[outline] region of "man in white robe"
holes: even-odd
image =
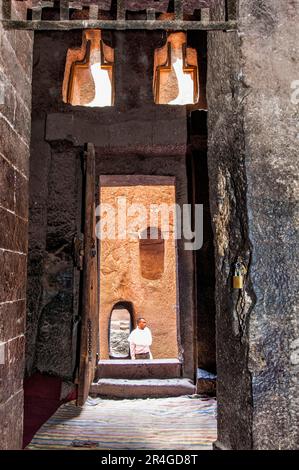
[[[141,317],[137,319],[137,328],[133,330],[128,338],[130,345],[130,352],[132,360],[141,359],[153,359],[150,349],[152,342],[152,338],[151,331],[146,325],[146,320]]]

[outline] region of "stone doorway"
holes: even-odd
[[[112,311],[116,316],[114,309],[126,308],[130,313],[132,324],[129,328],[135,328],[137,318],[142,316],[146,319],[153,335],[152,353],[155,359],[178,359],[180,337],[178,316],[179,306],[177,287],[177,250],[174,236],[175,179],[171,177],[139,175],[100,176],[100,206],[103,210],[97,228],[101,231],[99,243],[100,261],[99,271],[100,295],[99,317],[100,345],[100,360],[111,358]],[[155,219],[150,227],[150,211]],[[126,221],[119,219],[126,213]],[[120,324],[121,318],[114,320]],[[170,212],[162,214],[162,210]],[[124,300],[130,298],[130,303]]]
[[[73,248],[82,232],[82,197],[84,186],[82,156],[84,145],[88,141],[93,143],[95,155],[95,198],[98,205],[100,191],[105,188],[105,179],[121,178],[111,188],[124,187],[129,192],[135,187],[153,187],[157,201],[161,202],[160,191],[165,185],[172,186],[172,200],[181,207],[185,204],[203,203],[209,215],[208,193],[197,194],[194,188],[197,184],[193,160],[197,159],[202,180],[209,179],[204,163],[206,159],[205,88],[206,34],[188,34],[189,45],[196,48],[203,69],[200,75],[202,94],[199,105],[171,106],[155,104],[152,89],[153,53],[164,41],[161,32],[112,32],[117,58],[115,68],[117,92],[114,106],[99,108],[72,106],[61,100],[62,82],[68,50],[82,44],[82,31],[51,32],[36,33],[34,46],[35,62],[33,74],[32,146],[30,176],[30,226],[29,245],[27,363],[28,374],[35,370],[52,373],[72,382],[76,380],[79,356],[81,315],[79,297],[82,272],[80,258],[74,257]],[[199,254],[195,264],[194,253],[184,249],[184,240],[178,240],[175,250],[158,226],[149,222],[140,228],[138,235],[155,229],[158,236],[154,243],[143,239],[133,241],[136,260],[132,264],[132,271],[137,269],[142,285],[151,286],[152,292],[142,294],[150,305],[149,311],[133,297],[138,288],[127,290],[127,274],[123,272],[105,301],[102,282],[99,290],[101,303],[99,332],[99,361],[95,378],[136,378],[149,377],[159,379],[184,378],[191,381],[194,388],[198,366],[214,373],[214,309],[212,303],[214,285],[209,286],[209,298],[205,279],[199,280],[199,272],[204,279],[203,264]],[[146,316],[156,338],[151,367],[128,369],[127,359],[109,359],[109,320],[114,305],[125,301],[133,303],[135,319],[139,314]],[[164,286],[162,301],[171,294],[171,299],[165,307],[153,301],[157,288],[168,274],[176,278]],[[41,83],[51,81],[51,93],[40,95]],[[49,61],[49,43],[60,53]],[[204,247],[204,254],[212,242],[212,236],[209,232]],[[111,365],[102,361],[113,361],[113,371],[103,370]],[[208,269],[214,262],[211,255],[207,261]],[[104,261],[100,246],[98,262]],[[162,328],[166,328],[170,341],[164,341],[166,333]],[[176,268],[169,269],[169,258]],[[109,266],[104,278],[109,277]],[[201,334],[200,348],[197,340]],[[169,292],[170,283],[174,288]],[[52,77],[53,70],[58,74]]]
[[[97,232],[98,236],[100,301],[99,306],[99,359],[95,380],[90,389],[90,395],[124,398],[177,396],[195,392],[193,377],[184,378],[184,360],[182,354],[180,323],[180,298],[178,286],[178,258],[177,241],[175,236],[177,219],[176,208],[176,178],[171,176],[151,175],[101,175],[99,181],[99,190],[100,214],[98,211]],[[130,357],[127,340],[130,330],[136,327],[137,317],[144,317],[152,333],[153,341],[151,348],[153,359],[133,361]],[[111,354],[112,342],[116,347],[116,353]],[[122,220],[125,211],[127,219]]]

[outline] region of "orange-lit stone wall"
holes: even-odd
[[[105,44],[102,40],[102,34],[100,30],[88,30],[83,32],[82,39],[82,44],[80,48],[69,49],[67,53],[62,93],[64,102],[74,105],[89,106],[102,106],[99,102],[92,103],[96,98],[96,88],[95,79],[99,78],[96,74],[96,70],[103,69],[101,73],[106,73],[111,86],[113,82],[113,73],[114,53],[113,49]],[[112,105],[113,101],[113,84],[109,99],[106,100],[106,105]],[[99,88],[98,93],[103,94],[107,93],[108,90]],[[90,54],[87,53],[87,42],[90,41]]]
[[[176,243],[173,235],[174,227],[174,218],[170,215],[170,231],[169,235],[162,232],[164,242],[159,239],[154,241],[157,246],[157,252],[152,245],[140,247],[140,240],[137,234],[147,229],[150,224],[146,222],[135,225],[136,237],[131,236],[132,230],[124,240],[100,240],[100,359],[109,359],[108,333],[110,316],[114,305],[120,301],[127,301],[132,302],[134,309],[134,320],[140,316],[145,317],[152,332],[153,338],[152,353],[154,358],[174,358],[178,356],[177,320],[178,308],[176,273]],[[166,204],[173,205],[175,201],[175,191],[174,178],[162,177],[114,176],[112,177],[101,177],[100,184],[100,197],[101,203],[110,204],[117,212],[119,205],[119,198],[125,196],[127,207],[132,203],[145,205],[148,209],[151,204]],[[149,275],[145,278],[142,274],[146,269],[142,269],[141,262],[149,262],[149,256],[152,261],[152,268]],[[127,214],[128,225],[136,219],[136,214]],[[164,261],[161,257],[161,252],[164,248]],[[143,250],[143,256],[139,255]]]

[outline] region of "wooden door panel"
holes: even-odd
[[[95,152],[93,144],[88,143],[84,154],[85,186],[84,209],[84,249],[83,272],[81,314],[81,334],[79,376],[77,405],[83,405],[87,399],[91,383],[94,377],[96,365],[96,360],[98,349],[98,290],[97,241],[95,231],[95,208],[96,204],[95,197]]]

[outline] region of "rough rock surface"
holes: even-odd
[[[253,422],[253,447],[261,449],[275,448],[286,449],[298,449],[299,441],[298,425],[299,405],[298,361],[293,359],[293,352],[298,349],[298,315],[295,310],[298,303],[298,223],[299,219],[298,204],[298,135],[299,101],[294,102],[292,97],[294,80],[298,80],[299,38],[299,4],[295,1],[256,1],[241,1],[241,31],[245,33],[242,42],[242,56],[244,80],[247,90],[244,106],[244,130],[246,138],[246,170],[248,186],[247,198],[249,235],[253,247],[250,274],[256,299],[249,326],[249,368],[252,378]]]
[[[239,33],[209,33],[208,48],[209,65],[208,88],[209,120],[209,165],[211,206],[215,239],[217,325],[217,368],[218,372],[217,395],[219,402],[218,427],[218,441],[222,447],[237,449],[247,448],[264,449],[294,449],[298,447],[298,382],[296,378],[298,367],[294,353],[298,347],[296,332],[298,325],[295,308],[298,301],[296,291],[297,252],[295,247],[296,235],[298,192],[297,193],[298,104],[292,103],[292,83],[297,77],[296,62],[298,58],[298,2],[242,0],[239,5],[240,20]],[[233,264],[240,255],[249,269],[244,291],[240,294],[231,288]]]
[[[46,143],[44,147],[49,151],[43,153],[44,165],[35,164],[40,155],[41,144],[32,148],[32,157],[31,174],[35,184],[30,185],[30,204],[32,208],[29,227],[29,242],[28,289],[27,345],[27,369],[29,373],[35,369],[53,374],[57,374],[67,379],[72,379],[75,365],[74,336],[76,332],[77,299],[73,296],[78,274],[75,268],[72,255],[73,239],[80,221],[78,216],[81,203],[80,183],[81,173],[80,153],[69,150],[67,146],[52,148],[50,153]],[[34,133],[34,139],[38,140],[38,134]]]

